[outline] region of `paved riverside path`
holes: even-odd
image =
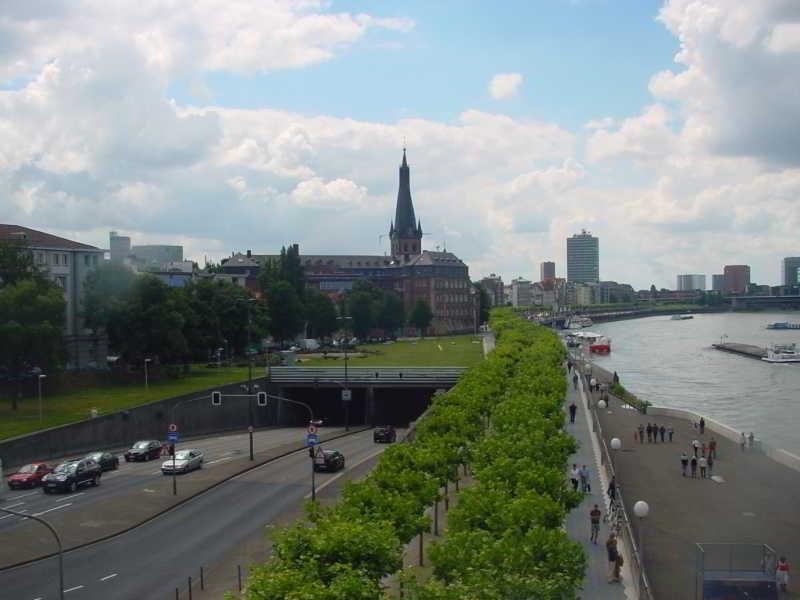
[[[622,583],[608,584],[608,566],[605,542],[608,537],[609,529],[607,523],[601,522],[597,545],[590,543],[590,525],[589,514],[594,504],[597,504],[605,516],[607,509],[606,482],[599,479],[599,460],[596,456],[591,437],[590,423],[587,413],[587,405],[584,395],[574,390],[570,375],[565,407],[567,411],[566,431],[575,437],[579,445],[578,451],[570,457],[569,470],[575,462],[579,467],[585,463],[590,471],[590,479],[591,493],[586,495],[582,503],[567,515],[566,529],[570,538],[582,544],[587,558],[587,567],[583,587],[578,596],[587,600],[622,600],[626,598],[625,590],[630,580],[628,553],[623,550],[626,563],[622,571]],[[575,425],[569,423],[568,407],[573,400],[578,407]]]
[[[750,451],[741,451],[737,444],[707,430],[703,436],[683,419],[646,415],[624,407],[612,396],[608,409],[598,411],[606,443],[613,437],[622,439],[623,447],[613,458],[628,513],[632,515],[632,504],[639,500],[646,500],[651,508],[644,526],[644,564],[656,599],[694,599],[695,543],[735,543],[768,544],[780,555],[785,554],[794,570],[789,592],[798,592],[797,567],[800,563],[800,473],[779,464],[762,454]],[[685,450],[690,453],[689,443],[694,439],[707,442],[713,434],[718,444],[718,456],[712,472],[723,477],[724,483],[681,476],[680,453]],[[646,426],[648,421],[675,427],[674,443],[640,444],[634,441],[634,429],[641,423]],[[639,528],[638,520],[632,516],[633,528]],[[782,598],[797,597],[791,594]]]

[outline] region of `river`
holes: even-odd
[[[755,313],[724,313],[695,315],[692,320],[677,321],[664,316],[597,324],[588,329],[610,337],[612,350],[609,355],[594,358],[595,363],[610,371],[617,371],[623,385],[638,396],[657,405],[693,410],[745,432],[753,431],[756,437],[769,444],[800,455],[800,364],[774,364],[712,349],[710,345],[721,341],[747,343],[764,347],[776,343],[800,343],[800,330],[778,331],[765,329],[766,324],[777,321],[800,322],[800,313],[759,312]]]

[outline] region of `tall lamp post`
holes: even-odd
[[[145,386],[147,392],[149,390],[148,367],[149,362],[150,363],[152,359],[150,358],[145,358],[144,361]]]
[[[344,379],[345,377],[344,388],[342,391],[342,398],[344,406],[345,420],[345,431],[349,431],[349,409],[351,398],[351,390],[349,389],[348,372],[348,352],[349,340],[346,339],[344,344],[345,364]],[[352,317],[348,316],[340,316],[336,319],[341,322],[352,321]],[[347,331],[345,328],[345,333],[347,336]]]
[[[64,598],[64,579],[63,556],[63,548],[61,540],[57,532],[52,525],[45,520],[32,515],[15,511],[0,507],[0,511],[13,515],[35,520],[45,526],[55,538],[58,550],[59,587],[58,599],[63,600]]]
[[[644,519],[649,515],[649,505],[646,501],[640,500],[635,503],[633,508],[635,516],[639,518],[638,536],[639,538],[639,557],[642,564],[642,570],[644,565],[643,554],[643,533]]]
[[[252,322],[251,307],[256,301],[254,297],[247,300],[247,344],[248,366],[248,376],[247,393],[252,396],[254,388],[252,381],[253,363],[253,354],[251,346],[252,330]],[[250,461],[254,460],[253,438],[254,420],[253,407],[252,402],[248,402],[248,415],[249,449]]]
[[[38,394],[39,416],[39,420],[42,421],[43,417],[43,413],[42,390],[42,385],[43,381],[47,376],[44,374],[38,374]]]
[[[266,394],[268,398],[297,405],[306,409],[309,414],[309,424],[320,425],[322,421],[315,421],[311,406],[303,402],[283,397],[270,394]],[[314,446],[309,446],[311,462],[311,496],[312,502],[316,500],[316,486],[315,479],[314,456]]]

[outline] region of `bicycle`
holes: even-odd
[[[624,527],[624,509],[618,499],[611,499],[608,509],[604,517],[604,522],[608,524],[611,532],[618,536]]]

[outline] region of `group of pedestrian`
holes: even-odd
[[[659,438],[662,443],[666,442],[665,437],[666,435],[669,442],[673,442],[674,433],[674,429],[672,425],[666,426],[648,422],[646,426],[644,424],[640,424],[637,430],[634,431],[634,440],[639,442],[640,444],[644,442],[645,434],[647,439],[648,443],[657,443]]]
[[[740,434],[740,438],[739,442],[740,448],[743,452],[748,446],[752,450],[755,446],[755,439],[752,430],[746,437],[743,431]]]
[[[582,493],[591,493],[590,476],[589,469],[585,464],[580,467],[577,466],[577,464],[573,464],[570,473],[570,480],[574,491],[578,491],[579,488]]]
[[[621,582],[621,568],[624,563],[624,561],[622,556],[618,549],[616,536],[614,532],[610,532],[609,536],[606,542],[607,555],[609,567],[608,579],[608,583]]]
[[[717,457],[717,450],[718,444],[716,438],[712,435],[710,439],[707,443],[696,438],[692,440],[689,446],[689,452],[682,451],[680,458],[682,476],[686,477],[688,473],[691,478],[697,478],[699,473],[699,478],[704,479],[713,477],[714,464]],[[701,417],[699,424],[695,423],[695,429],[699,430],[701,436],[705,431],[705,420]]]

